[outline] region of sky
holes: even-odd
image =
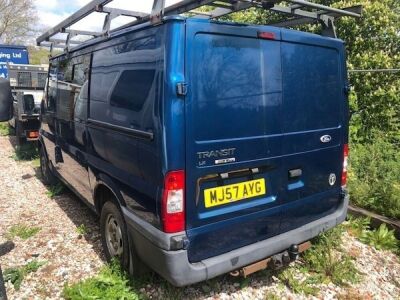
[[[39,28],[44,29],[52,27],[56,25],[85,5],[91,1],[89,0],[34,0],[39,19]],[[153,0],[115,0],[108,4],[107,6],[149,13],[151,11]],[[95,13],[82,20],[73,28],[77,29],[95,31],[99,31],[102,27],[104,19],[104,14]],[[113,27],[126,23],[132,20],[132,18],[126,17],[120,17],[112,23]],[[167,6],[180,1],[181,0],[166,0],[166,6]]]

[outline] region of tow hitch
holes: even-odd
[[[293,245],[287,250],[252,264],[244,267],[238,270],[236,270],[230,273],[231,276],[241,276],[245,278],[251,274],[256,272],[267,268],[271,268],[275,270],[279,269],[287,265],[294,260],[298,259],[300,253],[304,252],[311,247],[311,242],[308,241],[298,245]]]

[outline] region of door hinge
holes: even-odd
[[[176,84],[176,92],[178,96],[186,96],[187,92],[187,84],[184,82],[180,82]]]

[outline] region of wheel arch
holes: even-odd
[[[110,200],[114,202],[120,207],[125,207],[126,203],[123,197],[117,184],[110,178],[104,174],[100,174],[97,179],[96,184],[94,188],[93,195],[94,204],[96,212],[100,215],[101,214],[101,210],[103,206],[106,202]]]

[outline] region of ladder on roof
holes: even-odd
[[[303,0],[188,0],[183,0],[171,6],[165,7],[165,0],[153,0],[152,12],[148,13],[119,9],[106,6],[114,0],[93,0],[56,26],[47,31],[37,38],[37,46],[48,46],[52,49],[57,47],[67,49],[84,43],[89,39],[104,36],[108,36],[113,31],[147,22],[156,25],[162,23],[164,17],[174,15],[186,14],[191,17],[214,19],[254,7],[269,10],[276,13],[284,14],[288,18],[282,22],[265,24],[280,27],[291,27],[305,24],[316,23],[320,23],[323,27],[323,35],[332,37],[336,37],[335,24],[335,19],[346,16],[353,17],[361,17],[362,9],[361,5],[342,9],[338,9]],[[70,27],[94,12],[106,14],[101,32],[95,32],[72,29]],[[116,29],[110,30],[111,21],[120,16],[125,16],[132,17],[133,21]],[[209,11],[195,11],[203,6],[207,6],[213,8]],[[56,36],[61,33],[66,34],[66,40]],[[85,41],[76,40],[77,36],[87,37]]]

